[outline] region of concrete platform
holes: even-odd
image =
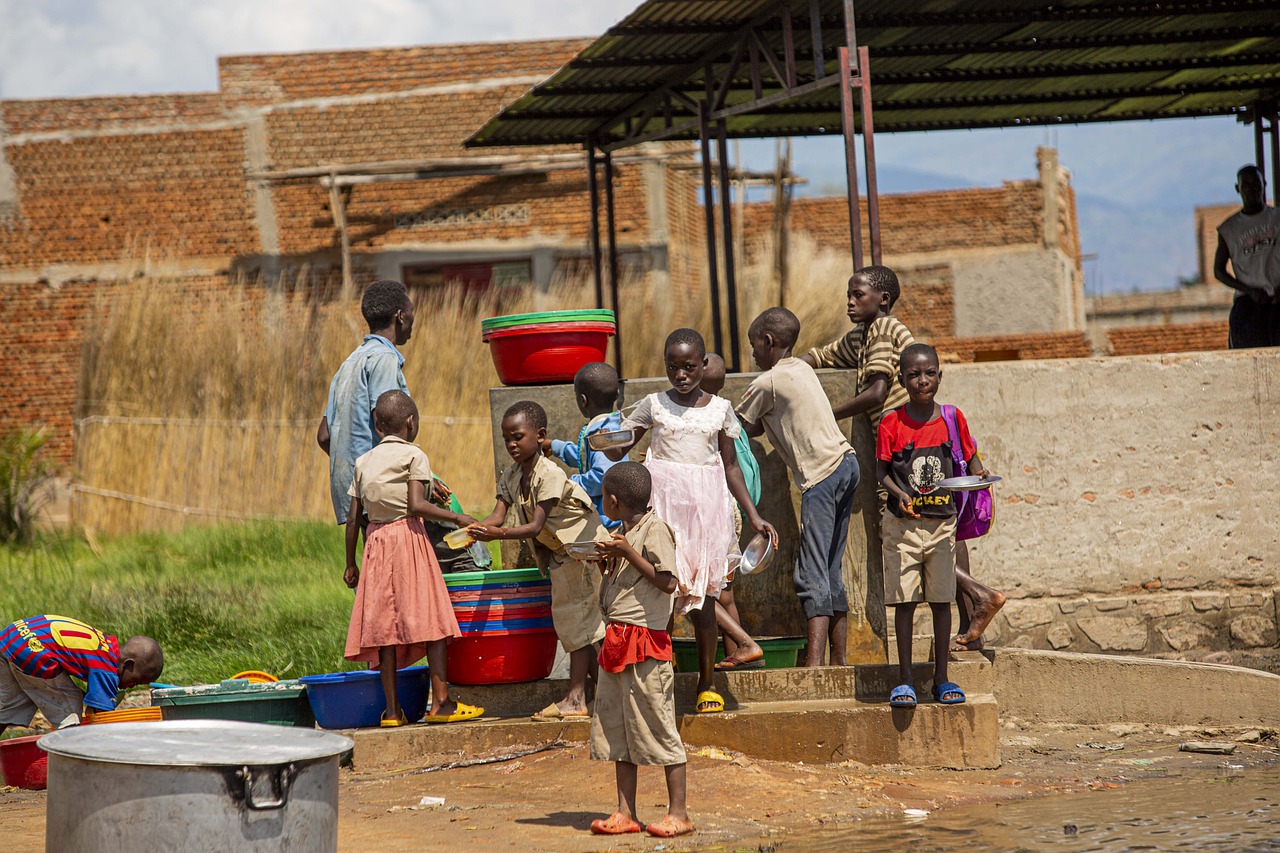
[[[839,700],[760,703],[722,714],[685,714],[680,721],[681,736],[688,747],[713,745],[762,759],[814,763],[835,763],[852,760],[867,764],[903,764],[911,766],[956,769],[994,768],[1000,766],[998,711],[994,696],[972,696],[962,705],[948,706],[925,702],[912,709],[894,709],[885,704],[852,703]]]
[[[726,700],[725,714],[695,715],[695,674],[677,674],[676,699],[682,737],[690,748],[715,745],[761,759],[822,762],[904,763],[920,767],[978,768],[999,766],[999,735],[992,663],[980,654],[966,653],[966,659],[952,662],[949,676],[966,690],[970,700],[961,706],[945,706],[924,702],[912,712],[889,708],[887,694],[897,682],[897,667],[879,666],[804,668],[718,673],[715,684]],[[567,684],[556,679],[522,684],[455,688],[456,698],[486,707],[485,718],[465,724],[348,731],[356,742],[353,763],[357,772],[396,772],[447,763],[483,753],[516,752],[561,743],[586,742],[590,730],[588,721],[550,722],[530,720],[529,716],[562,696]],[[922,664],[915,668],[916,685],[923,700],[931,687],[932,665]]]

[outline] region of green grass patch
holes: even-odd
[[[341,582],[344,564],[342,528],[333,524],[260,522],[241,525],[195,528],[176,534],[149,534],[106,540],[95,553],[84,541],[67,537],[42,539],[30,547],[0,547],[0,624],[33,614],[51,613],[80,619],[122,640],[137,633],[153,636],[163,647],[167,664],[161,680],[177,684],[215,682],[247,669],[262,669],[283,678],[354,669],[342,654],[354,594]]]

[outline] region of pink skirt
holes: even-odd
[[[396,647],[396,669],[411,665],[425,656],[428,643],[462,636],[438,562],[421,520],[415,517],[384,524],[370,523],[367,530],[364,556],[344,652],[347,660],[370,662],[376,668],[381,647]]]
[[[738,540],[734,528],[734,502],[729,492],[722,467],[693,465],[650,457],[645,463],[652,477],[652,505],[657,515],[670,526],[675,534],[677,556],[675,613],[682,614],[701,608],[706,596],[717,596],[725,586],[730,562],[739,556]]]

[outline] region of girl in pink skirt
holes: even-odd
[[[350,491],[352,502],[346,528],[346,568],[343,579],[356,593],[345,649],[346,659],[367,662],[379,670],[387,705],[380,724],[388,728],[407,723],[397,697],[397,671],[427,656],[433,696],[426,722],[452,722],[481,717],[484,709],[451,700],[448,694],[446,643],[461,634],[440,567],[422,523],[423,517],[465,525],[475,523],[473,518],[436,506],[428,500],[433,479],[426,454],[412,443],[418,432],[419,420],[416,406],[408,395],[398,390],[383,393],[376,402],[374,420],[381,442],[356,460],[354,478]],[[363,514],[368,516],[362,570],[356,566],[356,550]]]
[[[734,441],[742,428],[728,400],[702,391],[700,385],[707,359],[704,338],[694,329],[678,329],[668,336],[663,353],[671,390],[646,396],[624,420],[620,428],[636,430],[635,441],[652,429],[651,443],[645,464],[652,477],[652,505],[657,515],[674,530],[677,548],[675,613],[689,615],[694,624],[699,664],[697,711],[703,713],[723,711],[724,699],[711,688],[718,633],[714,601],[725,585],[730,562],[740,556],[734,522],[734,499],[743,508],[751,528],[777,539],[773,527],[760,516],[749,495],[736,456]],[[611,458],[622,459],[629,447],[607,452]]]

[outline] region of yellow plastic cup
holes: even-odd
[[[466,528],[459,528],[449,532],[443,538],[444,542],[452,549],[459,550],[469,547],[475,540],[470,534]]]

